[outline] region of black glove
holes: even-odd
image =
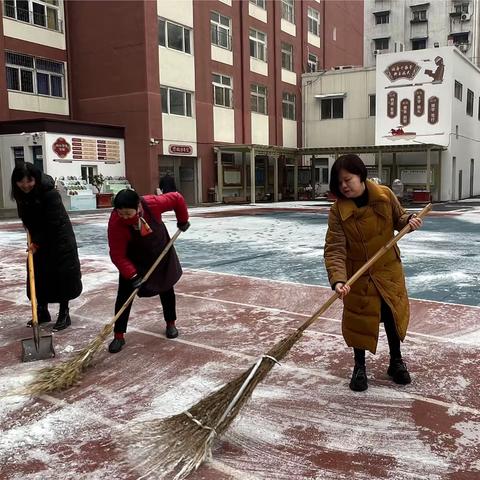
[[[132,278],[130,279],[132,287],[135,289],[139,288],[141,285],[143,281],[143,277],[137,274]]]
[[[183,232],[185,232],[190,226],[190,222],[188,221],[183,223],[181,222],[177,222],[177,227]]]

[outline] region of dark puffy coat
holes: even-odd
[[[39,247],[34,255],[35,282],[37,299],[38,303],[57,303],[73,299],[79,296],[82,290],[81,273],[76,241],[71,223],[59,193],[54,187],[53,179],[47,175],[43,175],[41,185],[27,194],[21,193],[17,201],[18,214],[24,225],[30,233],[32,242]],[[29,285],[27,280],[27,294],[30,298]]]
[[[324,254],[326,267],[331,285],[340,282],[345,282],[382,247],[394,236],[394,230],[400,230],[408,224],[409,215],[401,206],[392,191],[387,187],[379,185],[367,180],[366,185],[368,192],[368,205],[359,209],[351,199],[338,199],[332,207],[329,217]],[[351,286],[351,291],[344,299],[344,307],[342,323],[343,336],[348,346],[368,350],[375,353],[377,347],[382,298],[391,309],[399,338],[403,341],[406,334],[409,321],[409,304],[399,249],[396,245],[386,253],[363,275]]]

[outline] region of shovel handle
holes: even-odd
[[[27,229],[27,250],[28,254],[27,258],[28,268],[29,284],[31,305],[32,309],[32,327],[35,328],[38,324],[37,307],[37,303],[36,292],[34,271],[33,254],[31,248],[31,237],[29,232]]]
[[[365,264],[356,271],[354,275],[347,280],[346,285],[352,285],[359,278],[381,257],[401,239],[405,235],[411,231],[411,226],[407,223],[405,227],[385,245],[377,251],[375,255],[368,260]],[[307,321],[297,329],[302,332],[306,329],[324,313],[335,301],[339,297],[339,293],[334,293]],[[432,204],[428,203],[416,216],[422,219],[432,210]]]

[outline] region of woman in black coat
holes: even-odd
[[[33,254],[39,323],[44,323],[52,321],[48,309],[48,303],[59,303],[60,307],[54,330],[63,330],[71,324],[68,305],[70,300],[79,296],[82,290],[80,265],[78,256],[76,240],[70,220],[62,202],[59,192],[55,189],[53,180],[50,176],[43,174],[32,163],[25,163],[14,168],[11,179],[12,196],[17,202],[18,215],[31,236],[31,250]],[[27,294],[30,299],[29,284],[27,280]],[[27,326],[32,326],[30,321]]]

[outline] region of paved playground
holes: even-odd
[[[192,209],[191,229],[181,235],[176,248],[186,272],[177,287],[179,339],[165,340],[159,299],[137,299],[133,307],[125,349],[113,356],[104,348],[80,385],[62,393],[33,398],[5,395],[13,389],[27,384],[40,366],[68,359],[89,342],[112,317],[118,274],[109,259],[106,238],[107,212],[72,216],[82,263],[84,293],[71,304],[72,328],[53,334],[58,357],[54,360],[21,364],[19,340],[32,334],[25,326],[31,315],[25,292],[25,235],[19,221],[0,221],[0,464],[2,480],[87,479],[137,479],[143,472],[135,467],[135,445],[123,444],[120,432],[131,424],[179,413],[251,366],[257,358],[309,317],[331,294],[323,263],[323,247],[329,206],[319,203],[301,202],[286,204]],[[276,366],[224,436],[216,443],[212,460],[192,475],[191,479],[286,480],[316,479],[473,480],[480,478],[480,379],[478,365],[480,353],[480,208],[462,205],[450,208],[437,207],[421,230],[405,237],[400,244],[412,306],[411,325],[403,351],[414,381],[405,388],[394,384],[387,377],[388,348],[382,331],[377,356],[368,356],[369,389],[361,394],[349,391],[352,357],[341,336],[341,304],[337,301],[293,348],[281,366]],[[171,232],[176,228],[172,215],[164,217]]]

